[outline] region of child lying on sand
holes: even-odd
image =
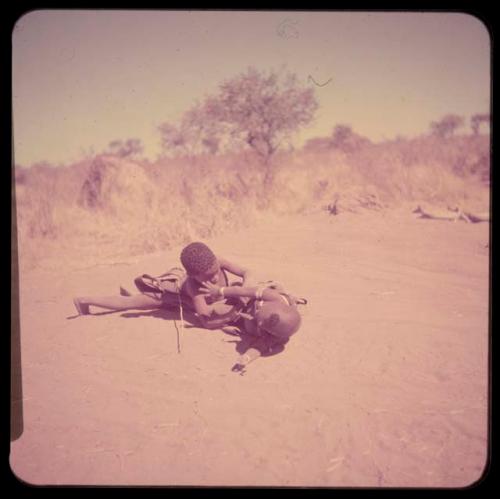
[[[183,297],[182,301],[194,310],[204,328],[211,329],[222,329],[233,334],[245,333],[254,338],[251,347],[238,360],[232,370],[240,371],[253,360],[277,347],[282,347],[300,327],[301,319],[297,309],[297,300],[277,286],[269,287],[269,283],[257,286],[249,286],[250,271],[223,258],[217,258],[207,246],[200,242],[194,242],[183,248],[180,258],[186,273],[177,284],[179,288],[179,296],[173,291],[144,291],[140,294],[130,295],[74,298],[74,303],[79,315],[90,315],[90,305],[113,310],[141,309],[150,310],[178,304],[175,299]],[[227,272],[242,278],[242,282],[230,286]]]
[[[235,328],[256,338],[251,347],[241,356],[233,367],[233,371],[243,371],[246,366],[262,354],[279,346],[283,346],[293,334],[297,332],[301,324],[301,317],[297,309],[297,300],[280,289],[274,289],[265,285],[249,287],[245,286],[234,286],[226,287],[206,280],[201,288],[201,292],[213,299],[222,298],[234,298],[247,299],[245,307],[239,314],[241,319]]]
[[[241,277],[243,286],[248,284],[250,274],[249,270],[224,258],[218,257],[204,244],[200,242],[192,242],[181,251],[180,259],[187,274],[180,284],[180,291],[184,298],[188,299],[204,328],[213,329],[219,328],[239,318],[238,311],[242,305],[225,298],[208,296],[201,288],[203,283],[208,283],[219,286],[229,286],[227,273]],[[123,296],[79,297],[74,298],[74,303],[79,315],[90,315],[90,306],[94,306],[112,310],[122,310],[135,309],[148,310],[161,308],[166,305],[172,305],[172,293],[148,292],[139,294]]]

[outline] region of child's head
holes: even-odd
[[[256,313],[257,326],[274,336],[283,340],[287,340],[292,335],[296,333],[300,327],[301,323],[301,317],[297,309],[280,302],[265,302]]]
[[[219,270],[219,264],[217,259],[213,252],[204,243],[198,242],[191,243],[182,250],[180,258],[181,262],[189,276],[201,283],[206,281],[217,282]]]

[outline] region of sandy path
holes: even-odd
[[[302,329],[280,354],[255,361],[243,377],[229,371],[237,356],[235,339],[219,331],[211,332],[196,328],[186,329],[181,338],[182,353],[178,355],[175,325],[168,313],[130,311],[73,319],[72,295],[115,294],[121,282],[131,287],[132,278],[142,272],[158,273],[178,262],[179,249],[110,266],[30,272],[20,276],[21,338],[25,433],[11,444],[10,466],[21,479],[36,484],[252,485],[311,486],[464,486],[478,479],[485,465],[487,446],[488,300],[488,224],[469,224],[415,219],[410,210],[334,216],[322,213],[286,219],[279,225],[272,220],[231,237],[224,235],[209,242],[216,252],[256,269],[258,277],[282,280],[291,291],[308,298]]]

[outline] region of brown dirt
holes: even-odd
[[[230,371],[238,355],[236,339],[219,331],[186,328],[181,334],[181,354],[177,352],[176,324],[169,313],[130,311],[70,319],[74,314],[72,296],[116,294],[121,283],[132,289],[132,278],[143,272],[157,274],[178,263],[180,247],[166,253],[85,268],[83,263],[23,272],[20,278],[20,303],[24,433],[11,444],[10,466],[19,478],[32,484],[215,485],[463,487],[479,479],[485,466],[487,450],[489,225],[416,219],[409,209],[334,216],[324,212],[263,222],[257,227],[207,241],[217,253],[255,269],[258,278],[281,280],[291,292],[308,298],[301,329],[280,354],[255,360],[243,377]]]

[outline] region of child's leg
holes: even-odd
[[[75,306],[80,315],[86,315],[90,313],[89,309],[90,305],[113,310],[140,309],[156,309],[162,306],[162,300],[142,294],[136,294],[138,295],[124,296],[85,297],[79,297],[74,299]]]

